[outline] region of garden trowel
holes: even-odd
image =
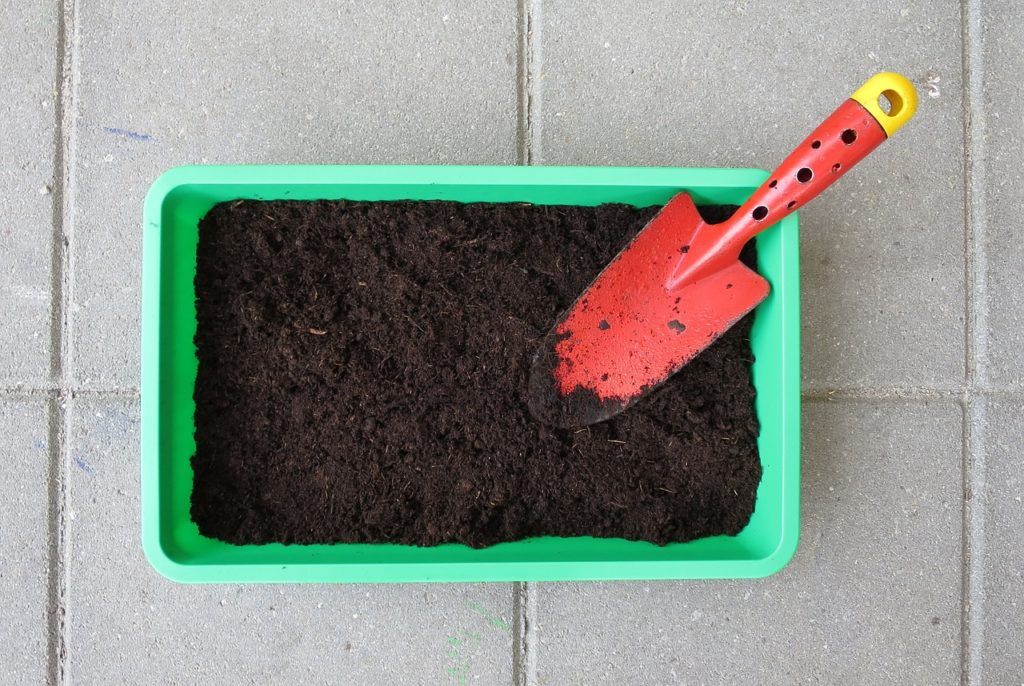
[[[917,98],[911,82],[896,73],[881,73],[871,78],[806,138],[728,220],[718,224],[704,224],[689,194],[679,192],[611,261],[545,337],[534,359],[529,381],[528,398],[532,415],[545,423],[561,427],[582,426],[605,420],[625,409],[685,365],[767,297],[771,287],[765,279],[738,260],[743,246],[754,236],[779,222],[827,188],[902,126],[915,113]]]

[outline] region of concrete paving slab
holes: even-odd
[[[988,407],[986,433],[985,492],[976,495],[975,504],[984,508],[984,534],[983,597],[980,615],[982,619],[971,631],[981,631],[981,663],[975,665],[975,683],[1016,684],[1024,677],[1024,470],[1021,465],[1024,430],[1020,420],[1024,413],[1024,403],[1013,401],[994,401]]]
[[[536,630],[526,648],[536,647],[536,684],[806,683],[955,683],[960,676],[961,558],[961,409],[953,402],[882,402],[808,402],[803,416],[805,433],[802,538],[795,560],[777,576],[755,581],[570,584],[538,584]]]
[[[0,461],[3,465],[3,478],[0,482],[0,542],[4,548],[0,569],[0,683],[45,683],[47,674],[48,493],[47,480],[49,461],[49,420],[47,403],[43,401],[16,401],[0,400]]]
[[[196,163],[514,163],[516,151],[516,9],[514,3],[447,5],[375,1],[348,4],[306,3],[298,11],[294,2],[277,0],[259,5],[232,0],[194,11],[174,2],[78,2],[77,153],[74,160],[76,289],[73,339],[76,353],[76,385],[87,388],[130,388],[138,385],[138,350],[141,210],[144,195],[153,178],[171,166]]]
[[[535,156],[543,164],[571,164],[773,168],[815,126],[872,73],[889,69],[907,74],[918,86],[922,101],[915,121],[801,213],[804,320],[804,385],[808,389],[893,387],[957,388],[964,378],[964,209],[960,18],[958,3],[858,1],[830,10],[811,0],[776,4],[737,0],[683,5],[666,0],[623,11],[620,2],[541,3],[539,68],[534,79]]]
[[[51,250],[53,230],[54,142],[55,108],[57,3],[26,3],[4,2],[0,30],[0,135],[0,205],[0,310],[4,314],[4,326],[0,327],[0,386],[39,387],[47,385],[50,375]]]
[[[75,683],[224,683],[491,684],[512,683],[512,589],[509,584],[373,586],[369,585],[189,586],[170,583],[155,573],[144,559],[139,538],[139,474],[138,409],[133,400],[78,400],[74,402],[68,480],[67,674]]]
[[[1011,0],[990,0],[983,3],[984,115],[984,151],[976,157],[976,163],[984,166],[983,210],[978,218],[982,223],[982,238],[987,262],[987,291],[979,294],[989,314],[988,341],[985,358],[981,362],[987,374],[987,382],[996,387],[1024,387],[1024,290],[1020,276],[1024,268],[1024,223],[1020,220],[1019,209],[1024,193],[1024,175],[1018,154],[1024,145],[1024,119],[1020,115],[1024,92],[1020,77],[1024,67],[1024,55],[1018,47],[1024,32],[1024,6]]]

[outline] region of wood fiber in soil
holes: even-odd
[[[192,517],[204,535],[238,544],[266,543],[389,542],[424,545],[455,541],[477,547],[535,536],[619,537],[665,543],[739,532],[751,517],[760,476],[748,316],[652,395],[613,420],[575,432],[551,429],[533,420],[527,408],[527,380],[534,347],[565,308],[656,211],[612,204],[594,208],[437,202],[241,201],[217,205],[200,223],[196,284],[198,369]],[[708,221],[724,220],[735,208],[704,207]],[[752,247],[743,256],[752,265]]]

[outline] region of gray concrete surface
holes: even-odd
[[[1024,401],[999,400],[990,404],[987,410],[987,444],[989,448],[986,473],[988,486],[982,495],[986,528],[990,533],[985,543],[983,574],[985,594],[981,663],[985,674],[992,676],[992,683],[1010,683],[1014,677],[1019,683],[1024,677],[1024,538],[1024,472],[1021,447],[1024,443]]]
[[[54,206],[54,131],[56,99],[55,48],[58,5],[54,4],[21,3],[4,1],[0,5],[0,94],[0,207],[4,209],[0,222],[0,307],[6,321],[0,328],[0,350],[4,354],[0,368],[0,384],[7,386],[39,387],[49,385],[51,370],[50,333],[51,267]]]
[[[622,683],[1019,683],[1023,680],[1021,412],[1024,407],[1020,227],[1014,214],[1024,192],[1016,157],[1024,137],[1020,80],[1024,11],[1011,0],[813,2],[587,3],[551,0],[462,3],[264,3],[258,11],[236,0],[195,11],[165,0],[55,0],[44,5],[0,0],[0,203],[0,361],[0,425],[6,469],[0,491],[0,683]],[[141,200],[153,176],[182,163],[487,163],[769,166],[872,71],[902,70],[917,83],[923,99],[917,120],[802,214],[805,473],[802,545],[793,564],[774,578],[749,582],[380,586],[186,587],[167,583],[145,564],[138,543],[138,315]]]
[[[1020,115],[1024,91],[1020,76],[1024,71],[1024,53],[1018,47],[1024,22],[1024,5],[1010,0],[998,0],[984,4],[984,65],[983,138],[985,166],[978,198],[983,202],[977,219],[984,221],[987,287],[980,302],[988,312],[990,342],[980,351],[984,354],[982,370],[990,383],[996,386],[1021,388],[1024,384],[1024,290],[1021,286],[1024,269],[1024,223],[1020,219],[1018,209],[1024,196],[1024,172],[1018,154],[1024,147],[1024,118]]]
[[[48,546],[48,504],[50,500],[47,483],[50,443],[49,403],[44,400],[12,401],[0,400],[0,456],[3,478],[0,482],[0,545],[4,546],[0,568],[0,683],[41,683],[47,675]]]

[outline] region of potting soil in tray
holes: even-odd
[[[270,543],[388,542],[425,545],[456,541],[477,547],[535,536],[618,537],[664,543],[739,532],[751,516],[760,475],[748,316],[648,398],[613,420],[579,430],[553,430],[532,419],[527,406],[527,379],[535,344],[598,272],[657,211],[618,205],[582,207],[436,202],[238,201],[215,206],[200,224],[196,283],[198,367],[192,516],[204,535],[237,544]],[[734,208],[704,207],[701,212],[710,222],[726,218]],[[752,247],[743,256],[753,265]]]

